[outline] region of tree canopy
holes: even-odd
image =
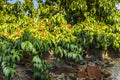
[[[8,1],[7,0],[3,1],[5,0],[1,1],[1,15],[4,14],[15,15],[15,17],[22,17],[26,16],[26,13],[28,13],[28,16],[33,18],[37,17],[38,19],[42,18],[47,17],[47,18],[57,14],[57,13],[62,14],[69,23],[74,24],[78,23],[79,22],[83,21],[89,17],[91,17],[95,19],[100,21],[104,21],[106,23],[111,24],[115,22],[116,18],[118,18],[119,14],[119,10],[117,10],[116,6],[119,2],[119,0],[111,0],[113,1],[105,0],[107,1],[101,0],[61,0],[47,0],[44,2],[41,1],[43,0],[26,0],[22,2],[19,0],[18,0],[13,4],[8,3]],[[36,1],[37,4],[33,5]],[[36,5],[37,9],[35,7]]]

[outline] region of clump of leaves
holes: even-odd
[[[40,59],[39,55],[35,55],[37,56],[34,56],[32,61],[33,65],[34,75],[36,80],[40,79],[43,80],[48,80],[50,78],[47,74],[46,72],[49,68],[50,69],[51,66],[46,62]]]

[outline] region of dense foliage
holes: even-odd
[[[39,0],[26,0],[22,2],[18,0],[14,3],[10,3],[6,0],[1,0],[0,3],[0,16],[1,14],[0,21],[0,61],[1,67],[6,78],[11,80],[15,77],[14,76],[16,65],[24,55],[32,56],[33,57],[32,64],[33,62],[33,67],[35,78],[43,79],[47,78],[48,80],[49,76],[45,75],[46,71],[46,70],[50,69],[50,66],[43,58],[44,55],[48,54],[49,51],[52,50],[54,51],[54,56],[59,60],[64,58],[65,59],[70,59],[76,61],[84,60],[83,59],[82,55],[84,54],[85,50],[90,50],[88,49],[94,48],[102,50],[103,52],[105,51],[110,47],[114,49],[115,51],[119,51],[120,53],[120,11],[118,10],[117,10],[116,6],[119,2],[119,0],[65,0],[47,0],[43,2]],[[37,5],[33,5],[36,1]]]

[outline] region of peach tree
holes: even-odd
[[[13,80],[17,64],[25,55],[30,56],[32,56],[32,62],[34,73],[35,79],[47,80],[49,77],[46,72],[50,69],[50,65],[43,57],[47,55],[50,50],[54,50],[54,56],[58,59],[69,59],[77,62],[84,59],[82,55],[86,52],[84,51],[92,48],[96,48],[102,50],[104,54],[107,49],[111,47],[112,48],[116,51],[120,51],[120,39],[119,35],[120,31],[120,12],[117,8],[116,6],[118,5],[120,1],[118,0],[111,0],[113,1],[105,0],[52,0],[47,0],[44,2],[41,0],[24,0],[22,3],[20,0],[16,0],[16,2],[15,3],[11,3],[10,4],[8,0],[1,0],[0,3],[0,16],[1,14],[0,21],[0,62],[3,73],[8,80]],[[38,3],[34,5],[33,6],[34,2]]]

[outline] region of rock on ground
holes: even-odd
[[[117,62],[114,66],[112,70],[112,77],[111,75],[112,79],[113,80],[120,80],[120,62]]]

